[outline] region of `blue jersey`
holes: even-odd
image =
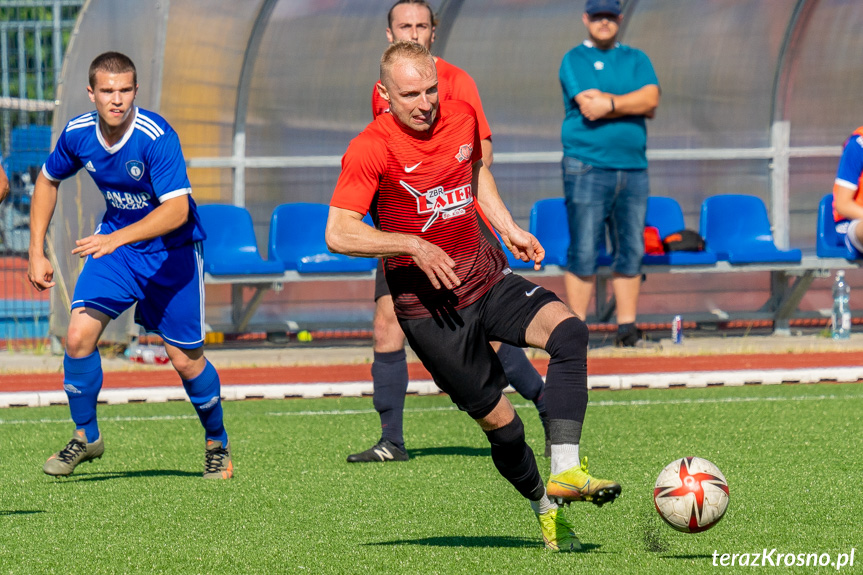
[[[846,141],[837,171],[835,183],[847,188],[857,191],[855,198],[859,195],[859,189],[861,181],[863,181],[863,127],[856,130]]]
[[[98,232],[107,234],[142,220],[165,200],[189,194],[189,216],[187,221],[177,229],[163,236],[129,244],[136,251],[150,253],[172,248],[202,240],[206,237],[191,196],[191,189],[178,136],[171,126],[160,115],[136,107],[134,121],[121,140],[111,147],[106,144],[101,134],[97,112],[93,111],[75,118],[69,121],[43,167],[43,174],[52,181],[61,181],[74,175],[82,168],[86,169],[104,196],[106,203],[106,211]]]
[[[646,146],[647,135],[645,116],[624,116],[617,118],[590,121],[583,116],[574,100],[576,95],[588,89],[595,89],[612,94],[627,94],[648,85],[660,85],[649,58],[640,50],[625,45],[617,44],[609,50],[600,50],[587,41],[572,49],[563,57],[559,72],[566,115],[562,125],[561,137],[565,156],[576,158],[588,164],[605,169],[647,169]]]

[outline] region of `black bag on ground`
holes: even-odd
[[[670,234],[663,239],[663,245],[666,252],[681,251],[690,251],[695,252],[704,251],[706,246],[705,240],[695,231],[685,229]]]

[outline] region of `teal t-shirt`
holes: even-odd
[[[608,50],[600,50],[587,41],[570,50],[563,58],[559,73],[566,113],[561,132],[564,155],[576,158],[590,165],[608,169],[647,169],[646,146],[647,135],[645,116],[624,116],[619,118],[591,121],[584,118],[574,100],[576,95],[587,89],[595,89],[612,94],[625,94],[649,85],[659,85],[653,66],[644,52],[635,48],[619,44]]]

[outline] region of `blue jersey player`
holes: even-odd
[[[161,116],[134,106],[138,86],[135,65],[126,55],[110,51],[97,57],[90,65],[88,93],[97,110],[72,119],[63,131],[37,179],[32,201],[28,280],[40,291],[54,286],[52,265],[43,253],[46,234],[55,207],[60,182],[83,168],[88,171],[105,198],[106,212],[93,235],[77,240],[73,253],[86,260],[75,287],[64,360],[64,385],[76,429],[70,442],[46,461],[43,472],[56,476],[69,476],[78,464],[101,457],[105,448],[96,417],[97,397],[102,384],[101,359],[96,345],[107,323],[137,302],[136,321],[150,332],[159,334],[205,429],[205,478],[231,478],[233,473],[229,444],[223,421],[218,373],[203,355],[203,320],[204,300],[200,243],[204,236],[191,192],[178,136]]]

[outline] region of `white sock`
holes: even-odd
[[[530,501],[531,507],[535,513],[542,514],[547,512],[558,507],[556,503],[552,502],[545,493],[539,501]]]
[[[552,444],[551,449],[551,474],[557,474],[576,466],[580,465],[579,454],[579,444]]]

